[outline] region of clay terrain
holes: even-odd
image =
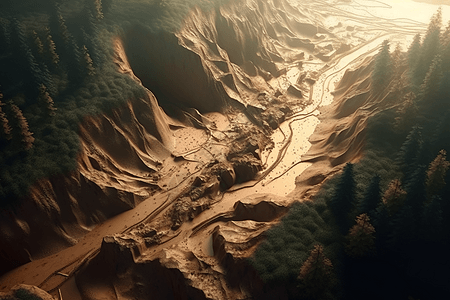
[[[109,113],[87,116],[79,125],[80,150],[77,155],[75,170],[65,174],[42,178],[32,185],[26,201],[17,210],[3,211],[0,220],[0,263],[5,266],[0,278],[0,299],[15,299],[20,292],[40,295],[38,299],[153,299],[264,299],[259,293],[265,284],[248,261],[265,237],[265,232],[280,221],[294,202],[311,200],[328,177],[342,170],[347,162],[357,162],[363,157],[367,122],[371,116],[391,107],[392,103],[381,97],[367,101],[370,92],[373,58],[386,38],[405,51],[417,32],[424,32],[437,6],[409,1],[410,5],[426,5],[428,10],[420,16],[402,15],[401,9],[387,1],[283,0],[229,0],[209,9],[193,6],[183,18],[177,31],[154,31],[131,21],[109,40],[115,72],[126,75],[145,91],[141,96],[132,98]],[[131,7],[143,1],[128,1]],[[170,5],[170,1],[160,1],[160,5]]]

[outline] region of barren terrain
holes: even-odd
[[[363,154],[365,124],[370,115],[389,106],[381,99],[376,103],[364,103],[364,96],[370,86],[371,58],[385,39],[400,43],[404,50],[415,33],[423,31],[436,6],[426,4],[430,12],[425,19],[402,15],[392,6],[376,1],[346,2],[323,0],[298,3],[290,0],[256,1],[233,1],[214,11],[192,10],[177,34],[157,37],[137,26],[113,40],[117,70],[132,77],[146,88],[147,94],[143,99],[130,99],[129,103],[112,114],[90,118],[80,125],[81,150],[78,171],[71,177],[55,182],[49,180],[38,183],[32,192],[35,203],[42,203],[69,216],[51,230],[56,236],[45,237],[27,235],[27,213],[15,217],[15,238],[42,245],[26,251],[31,261],[0,277],[0,291],[6,292],[19,283],[34,285],[57,297],[68,299],[145,299],[150,293],[156,299],[249,299],[262,283],[245,259],[252,255],[268,228],[277,223],[293,201],[308,201],[327,177],[339,171],[346,162],[357,161]],[[146,71],[150,68],[158,73],[158,82]],[[105,205],[83,204],[87,200],[93,202],[100,200]],[[153,93],[153,88],[165,97],[161,101]],[[64,206],[60,200],[64,197],[68,202]]]

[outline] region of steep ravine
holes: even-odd
[[[291,14],[299,11],[286,1],[255,2],[251,1],[231,1],[226,6],[208,13],[194,9],[187,18],[181,30],[175,34],[165,32],[154,34],[136,25],[130,26],[120,38],[115,41],[117,65],[121,72],[129,73],[151,90],[144,98],[132,99],[125,105],[106,115],[88,117],[80,126],[81,150],[79,156],[77,170],[69,174],[41,180],[32,187],[30,195],[16,211],[1,212],[0,231],[2,241],[0,255],[1,272],[35,259],[47,256],[74,243],[95,225],[119,213],[134,207],[160,187],[157,182],[158,174],[164,160],[169,157],[174,145],[170,126],[180,126],[180,121],[194,126],[195,120],[186,120],[183,110],[194,108],[201,112],[222,111],[231,107],[243,112],[254,123],[269,132],[277,127],[284,119],[286,114],[302,100],[302,94],[308,91],[307,85],[303,86],[301,81],[290,88],[279,84],[285,80],[286,62],[282,52],[318,53],[322,51],[321,41],[324,37],[316,35],[327,31],[316,26],[316,32],[305,15],[300,18]],[[178,121],[166,116],[160,105],[172,116]],[[301,43],[291,43],[293,39],[302,39]],[[241,18],[235,18],[237,10],[241,13]]]
[[[239,193],[222,195],[231,186],[261,175],[265,160],[271,153],[268,138],[282,123],[293,118],[317,100],[310,93],[326,62],[331,64],[362,41],[358,33],[338,23],[331,27],[315,21],[326,17],[315,11],[302,10],[285,0],[263,1],[233,1],[211,12],[193,9],[177,33],[155,33],[139,25],[132,25],[113,41],[116,50],[115,62],[119,71],[130,75],[148,89],[145,97],[129,100],[127,104],[108,114],[87,118],[80,126],[81,151],[78,158],[78,170],[68,175],[42,180],[33,187],[30,198],[18,210],[0,215],[0,265],[6,270],[33,261],[0,278],[0,290],[7,290],[17,283],[24,282],[37,285],[55,295],[76,278],[78,290],[85,299],[98,299],[100,294],[113,297],[144,299],[150,292],[162,299],[175,294],[178,299],[239,299],[254,295],[262,283],[245,261],[263,238],[263,232],[278,221],[288,205],[339,169],[343,163],[360,158],[366,121],[383,99],[369,103],[366,96],[369,88],[370,64],[366,61],[347,73],[336,92],[336,104],[323,113],[322,124],[311,140],[313,148],[304,159],[315,164],[297,180],[299,189],[286,198],[266,194],[236,198]],[[233,276],[244,271],[246,280],[239,281]],[[275,157],[284,147],[276,146],[272,153]],[[282,132],[281,144],[288,142],[286,132]],[[59,261],[57,252],[65,248],[61,255],[68,255]],[[157,286],[149,275],[163,282]],[[66,272],[71,282],[57,272]],[[233,190],[238,191],[244,186],[238,184]],[[79,242],[74,248],[66,248]]]

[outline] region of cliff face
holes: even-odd
[[[159,189],[155,175],[164,159],[169,156],[173,143],[168,120],[151,92],[147,91],[145,98],[130,99],[125,106],[113,110],[110,114],[88,117],[80,126],[79,133],[81,145],[77,170],[68,174],[40,180],[31,188],[29,197],[22,201],[22,205],[13,211],[0,211],[0,218],[0,263],[2,272],[37,258],[44,257],[76,243],[76,239],[104,220],[134,207],[144,199]],[[129,66],[120,41],[115,42],[116,48],[116,63],[120,71],[134,76]]]
[[[247,1],[230,1],[212,11],[193,9],[186,18],[180,30],[174,34],[166,32],[155,33],[139,25],[132,26],[126,31],[124,39],[125,49],[133,70],[145,86],[155,93],[161,106],[167,111],[176,111],[184,107],[194,107],[201,112],[220,111],[229,106],[237,107],[242,110],[257,122],[261,119],[257,114],[268,108],[267,98],[257,96],[261,94],[278,97],[286,103],[301,98],[303,93],[309,92],[309,86],[303,83],[306,71],[298,81],[290,82],[285,74],[290,68],[309,57],[312,62],[321,62],[324,56],[332,57],[343,44],[341,40],[321,25],[313,24],[311,18],[285,0],[265,1]],[[289,86],[294,90],[298,93],[288,93]],[[332,41],[326,41],[326,37],[331,37]]]

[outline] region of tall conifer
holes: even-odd
[[[300,282],[299,286],[303,297],[307,299],[320,299],[320,296],[329,288],[332,276],[333,266],[330,260],[324,255],[323,251],[323,247],[320,245],[315,245],[313,250],[311,250],[310,255],[306,261],[302,264],[298,278]]]
[[[330,209],[334,216],[337,224],[343,234],[347,232],[353,218],[352,214],[354,210],[356,203],[356,185],[354,177],[353,164],[347,163],[344,168],[342,173],[336,186],[334,194],[330,200],[329,205]]]
[[[397,158],[397,162],[401,169],[403,173],[403,182],[406,183],[416,167],[417,157],[421,148],[421,144],[423,143],[422,134],[422,128],[419,126],[414,126],[410,132],[407,136],[405,141],[401,147]]]
[[[428,168],[426,182],[427,197],[430,201],[433,195],[438,195],[439,191],[446,185],[445,177],[450,166],[450,162],[446,161],[446,150],[441,150],[437,156],[430,164]]]
[[[400,180],[396,179],[395,179],[391,181],[382,198],[382,201],[384,205],[389,213],[389,215],[394,215],[403,205],[405,201],[407,192],[403,190]]]
[[[375,229],[370,222],[370,217],[366,214],[362,214],[356,217],[356,224],[350,228],[349,232],[346,237],[346,252],[351,256],[356,258],[360,258],[374,253],[375,247]]]
[[[409,48],[407,53],[408,65],[410,71],[410,75],[412,76],[416,69],[419,62],[421,49],[421,36],[418,32],[418,34],[416,34]]]
[[[381,199],[381,195],[380,182],[381,178],[379,175],[375,175],[371,180],[371,181],[365,192],[364,198],[361,201],[358,208],[358,212],[361,214],[362,213],[367,213],[371,216],[374,211],[380,203]]]
[[[417,66],[414,71],[414,81],[416,85],[421,85],[436,55],[439,54],[441,47],[440,37],[440,33],[442,25],[442,12],[440,7],[436,14],[432,18],[430,22],[422,44],[420,55]]]
[[[11,140],[11,132],[12,130],[9,124],[9,122],[5,113],[2,108],[5,104],[2,102],[3,96],[3,95],[0,91],[0,121],[2,128],[0,136],[7,140]]]
[[[375,58],[374,69],[372,74],[373,90],[378,91],[381,89],[386,87],[389,83],[393,74],[393,69],[391,57],[389,50],[390,46],[389,41],[385,40],[382,44],[380,50]]]
[[[29,129],[28,123],[22,112],[19,107],[12,103],[11,104],[11,109],[12,111],[15,115],[17,123],[19,133],[25,150],[30,150],[33,146],[34,140],[33,134]]]

